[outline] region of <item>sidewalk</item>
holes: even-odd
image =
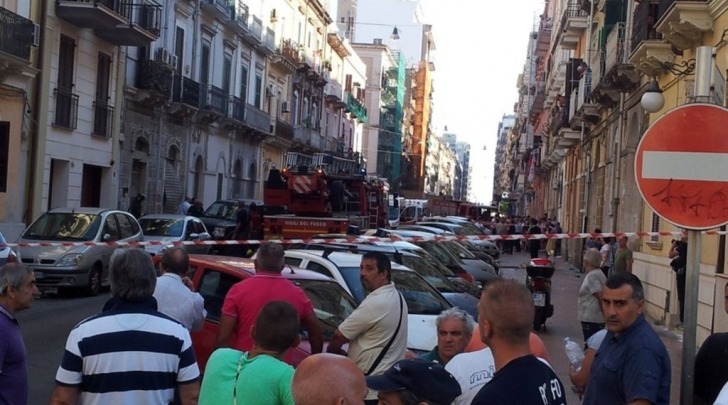
[[[577,395],[570,390],[571,385],[569,378],[569,363],[564,351],[564,338],[569,337],[578,342],[583,342],[580,323],[577,319],[577,299],[583,276],[578,269],[572,267],[560,258],[555,258],[556,271],[552,279],[552,302],[554,306],[554,315],[546,323],[546,328],[537,333],[545,343],[551,358],[551,364],[567,390],[567,402],[573,404],[580,403]],[[682,352],[682,333],[668,330],[663,326],[655,324],[654,320],[647,318],[649,322],[661,338],[665,345],[670,356],[672,376],[671,387],[671,404],[679,404]],[[521,252],[512,254],[501,254],[500,259],[500,267],[504,277],[525,281],[526,271],[520,267],[522,263],[527,263],[530,257],[527,253]]]

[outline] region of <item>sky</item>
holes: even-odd
[[[517,77],[522,71],[526,59],[528,38],[544,8],[544,0],[513,0],[501,1],[479,0],[420,0],[424,12],[425,22],[433,25],[434,40],[436,45],[434,87],[434,127],[441,133],[446,125],[448,132],[457,134],[458,141],[470,142],[473,191],[478,202],[490,203],[492,199],[494,156],[497,140],[498,125],[504,114],[513,114],[513,108],[518,96],[516,86]]]

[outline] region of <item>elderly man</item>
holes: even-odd
[[[362,257],[360,267],[360,275],[362,286],[369,293],[356,310],[338,326],[327,349],[328,352],[343,354],[341,350],[342,345],[349,342],[348,357],[355,361],[365,375],[376,375],[382,373],[405,356],[407,340],[407,318],[408,310],[406,302],[396,289],[391,280],[391,263],[386,255],[379,252],[367,252]],[[378,402],[375,392],[369,392],[366,404],[373,405]]]
[[[167,404],[172,402],[178,393],[181,405],[196,404],[199,391],[199,372],[189,332],[184,326],[157,311],[153,293],[156,283],[155,271],[150,255],[141,248],[116,249],[110,259],[109,274],[112,298],[105,306],[104,311],[79,323],[69,334],[61,364],[56,375],[56,386],[51,399],[51,405],[84,404]]]
[[[173,247],[164,251],[160,264],[162,275],[158,278],[153,296],[157,301],[159,311],[182,323],[189,331],[194,332],[201,330],[207,313],[204,307],[204,298],[192,290],[193,286],[191,281],[186,277],[189,270],[189,256],[183,247]]]
[[[309,356],[300,363],[295,372],[292,384],[292,392],[295,405],[363,405],[367,392],[367,388],[363,374],[355,362],[346,357],[333,354],[324,353]]]
[[[472,336],[475,323],[471,315],[457,307],[453,307],[442,312],[436,319],[437,335],[438,343],[431,351],[419,356],[420,359],[433,362],[437,362],[443,365],[447,364],[456,355],[463,353]]]
[[[532,355],[529,342],[534,312],[534,306],[530,292],[525,286],[512,280],[499,279],[489,283],[483,290],[478,308],[480,333],[483,340],[492,350],[495,372],[489,382],[481,388],[472,401],[472,405],[491,404],[534,404],[555,405],[565,403],[565,391],[562,383],[548,364]]]
[[[591,367],[589,380],[584,398],[583,404],[645,404],[666,405],[670,403],[670,360],[665,346],[646,320],[642,311],[644,304],[644,291],[640,280],[631,273],[623,272],[612,275],[607,279],[602,296],[602,306],[608,331]]]
[[[600,267],[602,260],[602,256],[599,251],[594,248],[590,248],[585,251],[583,258],[583,264],[585,276],[580,288],[577,301],[578,317],[581,324],[584,340],[585,343],[595,333],[604,328],[605,321],[602,311],[602,294],[606,280],[606,276]]]
[[[18,312],[30,308],[36,296],[41,295],[35,283],[35,277],[33,271],[25,265],[17,263],[9,263],[0,267],[0,404],[27,404],[29,388],[25,346],[18,322],[14,315]]]

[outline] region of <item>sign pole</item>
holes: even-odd
[[[700,267],[702,248],[702,236],[700,230],[690,229],[688,233],[688,244],[686,264],[684,304],[683,347],[681,382],[680,404],[693,404],[695,358],[697,345],[697,321],[699,290]],[[696,50],[695,98],[706,98],[710,96],[711,80],[711,73],[713,66],[713,47],[707,46],[700,46]]]
[[[688,230],[688,243],[686,263],[686,280],[684,300],[684,319],[683,348],[681,382],[680,401],[681,404],[693,404],[694,371],[696,348],[697,317],[698,307],[699,280],[700,266],[700,253],[702,249],[702,238],[701,231],[697,230]]]

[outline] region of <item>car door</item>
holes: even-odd
[[[233,273],[211,266],[201,263],[191,262],[191,271],[194,271],[194,280],[196,291],[204,298],[204,304],[207,314],[202,330],[192,334],[193,342],[195,348],[195,352],[200,369],[204,369],[207,360],[215,348],[217,335],[225,297],[232,286],[244,279],[240,273]]]

